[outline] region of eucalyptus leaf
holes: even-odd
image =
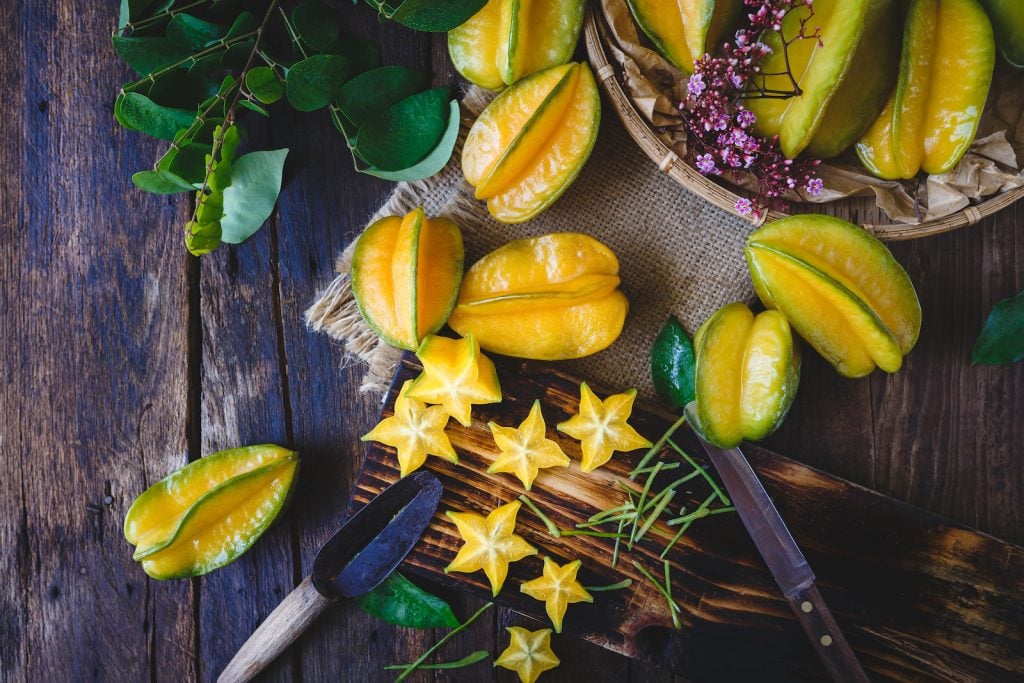
[[[276,203],[281,187],[284,163],[288,149],[252,152],[242,156],[233,162],[230,183],[223,191],[223,216],[221,220],[221,241],[234,244],[241,243],[259,229],[271,214]]]
[[[1024,290],[1014,297],[1003,300],[997,303],[989,315],[972,351],[972,360],[974,364],[993,365],[1013,363],[1024,359]]]
[[[281,98],[284,92],[284,87],[273,68],[265,66],[258,66],[250,69],[247,73],[245,79],[246,88],[255,98],[266,104],[274,103]]]
[[[139,131],[156,138],[171,141],[178,131],[191,125],[195,118],[195,114],[189,111],[160,106],[141,93],[124,93],[117,98],[114,109],[117,120],[126,128]]]
[[[255,44],[254,40],[249,39],[232,45],[221,53],[220,64],[223,68],[237,70],[242,69],[247,62]]]
[[[355,149],[361,158],[372,166],[384,171],[397,171],[413,166],[425,158],[441,139],[449,119],[449,93],[447,88],[438,88],[418,93],[406,98],[364,123],[357,135]]]
[[[341,55],[315,55],[298,62],[289,69],[286,84],[286,94],[289,101],[296,110],[308,112],[323,108],[331,101],[350,73],[349,61]]]
[[[193,187],[202,182],[206,172],[206,156],[211,153],[212,148],[211,144],[198,143],[189,141],[179,140],[174,147],[170,148],[160,160],[157,165],[157,169],[168,171],[181,178]]]
[[[331,7],[317,0],[311,0],[300,5],[294,9],[291,16],[292,24],[303,42],[313,50],[319,52],[338,39],[340,29],[338,13]]]
[[[380,45],[370,40],[342,32],[336,40],[322,50],[323,53],[342,55],[350,61],[351,74],[357,74],[381,66]]]
[[[244,99],[241,99],[238,103],[239,106],[257,113],[265,117],[269,117],[269,111],[260,105],[252,101]]]
[[[204,255],[216,249],[220,245],[221,229],[220,224],[216,222],[205,223],[190,221],[186,226],[185,244],[189,252],[196,256]]]
[[[446,165],[451,157],[458,138],[460,127],[460,114],[459,103],[453,99],[450,103],[449,122],[441,141],[424,159],[413,166],[397,171],[385,171],[373,167],[360,169],[363,173],[387,180],[396,182],[421,180],[432,176],[441,171]]]
[[[190,51],[196,51],[222,38],[227,30],[223,26],[206,21],[185,13],[179,13],[172,18],[165,29],[166,37],[174,44]]]
[[[131,180],[136,186],[145,191],[156,194],[175,194],[188,191],[194,191],[193,185],[177,175],[167,170],[147,170],[134,173]]]
[[[441,2],[434,0],[405,0],[400,3],[390,3],[385,0],[366,0],[370,5],[374,7],[385,17],[419,31],[436,32],[443,32],[451,30],[466,22],[486,4],[487,0],[448,0]]]
[[[384,66],[361,74],[349,80],[339,89],[335,102],[352,124],[358,129],[366,120],[383,112],[393,105],[425,88],[430,83],[430,74],[425,72],[400,66]]]
[[[113,36],[112,41],[115,49],[119,56],[141,76],[145,76],[153,72],[177,63],[189,57],[191,52],[162,37],[135,37]]]
[[[255,31],[259,27],[256,19],[252,13],[248,11],[244,11],[238,15],[224,36],[226,40]]]
[[[357,599],[358,604],[368,614],[393,624],[413,628],[455,628],[460,624],[448,604],[443,600],[418,587],[398,572],[392,574],[375,589]]]

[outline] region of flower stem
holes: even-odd
[[[634,470],[630,472],[629,479],[634,480],[647,465],[651,459],[655,457],[661,450],[670,438],[686,421],[685,414],[674,423],[668,429],[658,440],[645,454],[641,459]]]
[[[583,588],[588,592],[595,592],[612,591],[627,588],[632,585],[632,579],[627,578],[617,583],[608,585],[598,586],[588,586]]]
[[[550,535],[556,538],[560,537],[563,533],[552,520],[548,517],[524,494],[517,498],[532,511],[545,525]]]
[[[669,438],[668,444],[695,469],[700,471],[705,479],[725,506],[731,505],[731,501],[719,486],[712,476],[701,466],[695,460],[673,441]]]

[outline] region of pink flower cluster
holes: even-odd
[[[822,190],[822,182],[813,171],[820,161],[812,159],[787,159],[780,149],[777,137],[765,138],[758,136],[751,130],[756,120],[754,113],[742,106],[742,95],[749,81],[759,73],[761,60],[772,51],[757,39],[765,30],[780,30],[785,13],[795,5],[811,6],[813,0],[745,0],[745,4],[754,10],[748,14],[749,26],[736,32],[734,43],[723,44],[721,57],[706,55],[695,63],[695,69],[687,84],[687,99],[681,103],[695,166],[703,175],[720,175],[727,172],[748,171],[758,180],[758,189],[754,201],[744,198],[737,201],[736,210],[742,215],[753,214],[758,216],[787,192],[800,188],[815,196]],[[801,37],[818,39],[817,35],[805,36],[801,25]]]

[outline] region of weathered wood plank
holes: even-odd
[[[924,678],[933,680],[998,679],[1024,675],[1024,658],[1017,647],[1024,636],[1024,550],[752,446],[745,449],[818,575],[820,586],[866,668],[878,679]],[[698,680],[788,680],[820,677],[821,672],[805,638],[735,515],[697,524],[669,556],[675,570],[674,592],[682,608],[683,629],[652,640],[651,626],[666,626],[665,606],[626,562],[613,571],[606,567],[612,541],[579,537],[552,539],[529,511],[522,511],[517,530],[531,542],[561,559],[584,558],[584,583],[609,583],[628,575],[637,582],[629,589],[601,595],[594,605],[572,606],[565,629],[618,651],[661,661]],[[509,477],[485,473],[493,457],[486,422],[514,423],[523,416],[534,398],[542,398],[549,427],[575,409],[577,380],[559,372],[527,363],[498,364],[505,400],[500,407],[477,406],[472,427],[449,426],[449,435],[460,454],[459,466],[435,459],[427,463],[446,485],[442,508],[485,512],[521,493],[521,486]],[[596,510],[614,505],[621,496],[611,485],[639,456],[620,456],[591,476],[572,468],[542,472],[529,496],[564,529]],[[453,526],[439,514],[405,565],[407,570],[475,594],[489,591],[483,576],[442,573],[460,543]],[[392,448],[370,446],[355,497],[361,503],[397,477]],[[506,588],[498,601],[528,614],[542,615],[541,604]],[[641,407],[633,415],[640,433],[658,434],[667,421]],[[511,566],[508,587],[537,575],[540,563],[532,557]],[[408,361],[399,380],[416,375],[419,367]],[[645,540],[638,557],[652,559],[654,550]],[[570,454],[577,450],[572,441],[553,435]],[[679,441],[692,448],[693,438],[684,432]]]
[[[150,483],[186,461],[186,262],[173,226],[179,202],[145,195],[132,188],[130,173],[151,165],[156,145],[115,126],[109,104],[128,71],[115,66],[109,42],[113,7],[59,3],[11,3],[4,8],[5,40],[0,49],[0,67],[7,92],[2,112],[7,134],[0,165],[6,180],[0,253],[4,297],[0,341],[8,351],[0,362],[5,408],[0,419],[6,499],[20,502],[21,510],[3,509],[3,572],[12,592],[3,591],[2,680],[146,680],[157,670],[168,679],[187,680],[193,677],[191,594],[188,582],[163,585],[148,580],[131,558],[131,549],[120,534],[126,506]]]

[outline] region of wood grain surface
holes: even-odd
[[[347,149],[324,116],[275,109],[270,124],[247,119],[251,136],[291,150],[281,200],[272,222],[248,243],[197,260],[187,256],[180,237],[190,200],[146,195],[131,185],[130,173],[150,167],[164,146],[118,126],[112,117],[113,96],[130,75],[109,44],[119,2],[21,1],[1,5],[0,73],[3,77],[0,216],[0,456],[0,681],[211,681],[260,620],[308,571],[316,550],[340,523],[364,451],[356,438],[373,426],[380,404],[357,390],[361,369],[346,365],[335,342],[305,330],[300,313],[332,276],[334,257],[361,229],[392,186],[353,172]],[[766,445],[795,459],[1017,544],[1024,541],[1024,366],[971,367],[969,349],[993,303],[1024,289],[1024,208],[1016,206],[963,231],[893,247],[921,293],[925,321],[920,342],[899,374],[847,382],[808,353],[800,392],[788,422]],[[174,469],[215,449],[272,439],[302,452],[303,468],[292,507],[250,553],[232,566],[195,581],[153,582],[133,563],[120,529],[133,497]],[[381,664],[413,660],[438,634],[395,628],[366,616],[350,604],[329,611],[268,674],[271,680],[384,681]],[[366,4],[346,5],[354,32],[381,40],[385,62],[434,69],[437,82],[453,82],[443,36],[418,35],[381,22]],[[564,664],[544,681],[672,681],[667,672],[617,655],[578,638],[562,637],[553,645]],[[480,648],[495,652],[507,642],[504,626],[531,623],[505,610],[493,610],[445,651],[452,659]],[[417,681],[515,681],[514,674],[482,664],[463,672],[423,672]],[[478,598],[447,592],[462,617],[480,605]],[[699,680],[724,680],[715,670]]]

